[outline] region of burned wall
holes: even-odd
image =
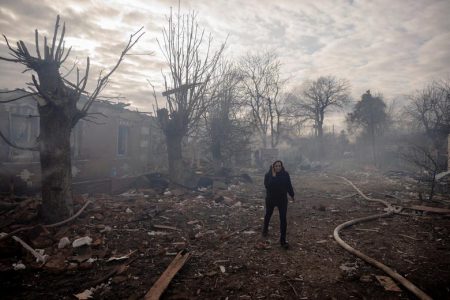
[[[164,153],[154,153],[159,146],[154,143],[161,143],[162,137],[156,125],[154,118],[144,114],[126,109],[122,103],[116,104],[105,101],[100,101],[93,104],[90,112],[95,118],[95,123],[82,120],[74,127],[71,137],[72,167],[73,182],[99,182],[108,178],[117,178],[130,177],[154,170],[156,162],[165,161]],[[0,188],[2,192],[10,192],[12,186],[34,192],[39,189],[40,179],[39,153],[15,149],[0,140]],[[30,145],[34,143],[39,133],[39,120],[35,101],[26,98],[25,101],[17,101],[0,106],[0,129],[12,142],[22,145]]]

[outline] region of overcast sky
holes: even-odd
[[[229,35],[226,56],[236,59],[250,51],[275,50],[283,63],[282,75],[289,79],[290,86],[300,85],[305,79],[314,79],[321,75],[332,75],[350,80],[353,96],[357,98],[368,89],[381,93],[389,100],[408,94],[421,87],[431,79],[450,78],[450,0],[369,0],[326,1],[322,0],[270,1],[181,0],[181,12],[196,11],[201,25],[220,43]],[[145,111],[152,110],[151,89],[146,80],[154,83],[159,93],[162,89],[161,70],[166,66],[156,41],[162,37],[161,30],[167,23],[166,18],[171,6],[177,7],[179,1],[133,0],[111,0],[107,1],[71,0],[60,1],[52,0],[0,0],[0,31],[13,42],[22,39],[34,52],[34,30],[38,29],[41,35],[51,36],[57,13],[66,24],[66,45],[73,46],[71,58],[79,60],[79,68],[84,69],[86,56],[89,56],[94,67],[91,75],[92,85],[100,68],[108,69],[114,64],[130,34],[143,26],[146,33],[140,42],[130,53],[155,55],[130,55],[112,77],[111,83],[103,94],[113,96],[122,96],[135,107]],[[10,88],[23,87],[25,82],[31,82],[31,73],[20,74],[24,66],[0,61],[0,88]],[[0,56],[8,56],[5,41],[0,41]]]

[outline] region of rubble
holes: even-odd
[[[72,244],[72,247],[75,248],[81,247],[86,245],[90,245],[92,242],[92,238],[88,236],[84,236],[86,237],[79,238],[74,240]]]
[[[369,299],[380,299],[392,294],[379,285],[372,274],[373,270],[359,261],[349,260],[349,255],[339,248],[330,236],[335,225],[354,217],[359,217],[376,212],[378,207],[358,202],[351,187],[346,186],[329,176],[318,173],[313,176],[292,174],[297,201],[288,205],[288,238],[293,251],[284,252],[279,245],[279,221],[275,211],[267,239],[260,235],[264,212],[264,189],[261,183],[262,174],[252,175],[255,183],[238,178],[214,179],[213,187],[202,191],[169,185],[158,191],[153,188],[133,189],[116,197],[102,194],[88,196],[94,205],[89,206],[75,219],[56,227],[45,227],[47,232],[32,222],[25,227],[34,229],[23,230],[24,226],[11,223],[1,229],[6,232],[0,246],[0,284],[7,298],[41,298],[40,291],[52,289],[57,295],[76,295],[80,297],[123,299],[142,299],[155,284],[180,251],[189,250],[190,260],[170,279],[165,277],[168,284],[164,290],[164,297],[170,299],[200,298],[205,299],[268,299],[272,298],[296,299],[349,298],[352,294]],[[450,228],[445,215],[431,214],[378,220],[343,233],[348,241],[359,249],[395,262],[395,267],[426,289],[433,286],[444,286],[444,281],[438,274],[450,268]],[[362,189],[403,198],[401,182],[372,180],[370,174],[354,176]],[[27,242],[51,243],[43,249],[48,257],[45,265],[36,262],[35,257],[8,236],[17,229],[22,229],[14,234]],[[397,199],[386,197],[387,201],[408,206],[421,205],[414,201],[400,203]],[[33,285],[37,274],[42,285],[39,289]],[[440,298],[446,298],[450,293],[441,288]],[[78,207],[86,204],[86,197],[82,197]],[[21,277],[10,278],[11,271]],[[408,298],[401,292],[399,297]],[[171,193],[163,196],[164,191]]]
[[[12,264],[13,268],[15,271],[22,270],[26,269],[26,267],[20,260],[18,263],[14,263]]]
[[[64,237],[62,238],[61,238],[58,244],[58,249],[62,249],[69,245],[70,245],[70,241],[68,237]]]

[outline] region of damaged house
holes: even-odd
[[[161,135],[154,118],[145,114],[127,109],[127,105],[123,103],[115,103],[108,101],[95,101],[90,112],[92,117],[87,120],[82,120],[73,128],[71,137],[72,170],[74,191],[83,192],[93,191],[104,192],[112,192],[121,188],[139,175],[161,167],[165,160],[165,150],[161,148]],[[12,192],[13,188],[17,192],[21,190],[36,191],[40,185],[39,152],[20,150],[10,146],[2,140],[0,144],[0,188],[2,192]],[[0,130],[14,145],[32,147],[39,135],[39,120],[35,100],[29,97],[20,100],[0,105]],[[20,95],[21,91],[16,92]]]

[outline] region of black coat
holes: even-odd
[[[265,174],[264,183],[266,190],[266,200],[287,200],[287,194],[294,198],[294,191],[291,182],[290,177],[288,172],[283,169],[278,173],[277,172],[275,177],[272,176],[272,170],[270,169],[268,173]]]

